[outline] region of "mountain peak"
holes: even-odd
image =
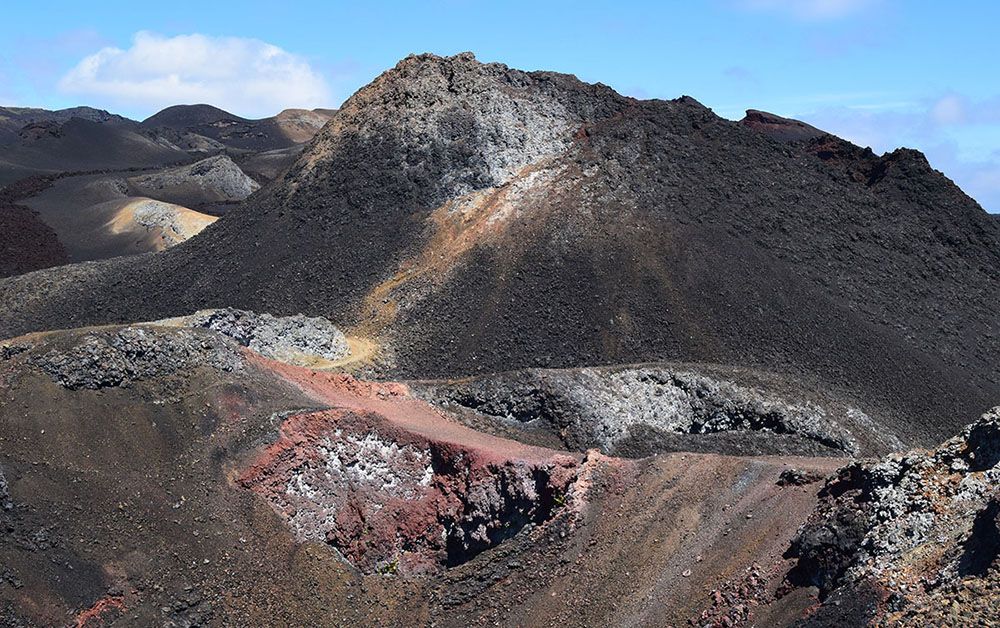
[[[452,55],[438,55],[430,52],[418,53],[412,53],[403,58],[396,64],[395,68],[398,68],[415,65],[451,63],[475,63],[481,65],[486,65],[478,61],[474,53],[470,51],[465,51]]]
[[[245,120],[213,105],[203,104],[186,104],[169,106],[144,120],[142,124],[147,127],[165,127],[179,129],[201,124],[209,124],[224,120]]]
[[[433,177],[436,199],[503,184],[521,168],[564,151],[581,125],[613,115],[632,102],[605,86],[586,84],[569,75],[546,72],[523,72],[499,63],[480,63],[471,52],[445,57],[432,54],[410,55],[349,98],[303,159],[306,173],[335,154],[354,150],[344,144],[382,136],[395,146],[395,168],[402,173],[442,173]],[[388,151],[389,143],[379,142]]]

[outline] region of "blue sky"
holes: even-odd
[[[1000,3],[987,0],[719,0],[660,2],[479,2],[468,0],[409,2],[134,2],[70,3],[39,1],[8,3],[0,27],[0,104],[54,108],[86,103],[140,119],[171,103],[207,100],[240,115],[263,116],[291,106],[334,106],[407,53],[428,51],[446,55],[470,49],[483,61],[499,61],[524,69],[547,69],[572,73],[587,81],[601,81],[626,94],[646,98],[691,95],[725,117],[739,118],[748,107],[802,119],[880,152],[899,146],[915,147],[991,211],[1000,211],[1000,74],[993,67],[1000,55]]]

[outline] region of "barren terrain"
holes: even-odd
[[[333,110],[290,110],[252,121],[204,104],[172,106],[140,123],[96,109],[0,109],[0,296],[0,623],[12,626],[205,626],[290,625],[419,626],[989,626],[997,614],[1000,566],[1000,371],[1000,224],[915,150],[899,149],[880,156],[804,123],[753,109],[739,122],[723,119],[693,99],[637,100],[568,75],[517,70],[467,54],[408,56]]]

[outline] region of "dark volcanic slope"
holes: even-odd
[[[159,141],[146,135],[133,123],[122,119],[103,122],[74,117],[65,122],[49,121],[30,124],[19,130],[17,139],[4,146],[0,152],[0,185],[11,182],[31,174],[56,172],[138,168],[171,164],[187,160],[187,154],[176,147]]]
[[[36,212],[24,206],[4,203],[0,196],[0,277],[6,277],[66,263],[68,259],[67,254],[54,231],[42,221]]]
[[[125,123],[127,119],[109,112],[89,107],[76,107],[54,111],[35,108],[13,107],[0,107],[0,146],[16,140],[21,129],[30,124],[67,122],[72,118],[78,118],[100,123],[109,122]]]
[[[443,376],[537,365],[556,367],[660,359],[738,364],[813,376],[856,395],[866,412],[897,418],[915,443],[935,443],[997,400],[999,341],[995,305],[1000,295],[1000,225],[914,151],[900,150],[881,158],[828,135],[785,144],[746,125],[723,120],[693,100],[637,101],[562,74],[521,72],[463,55],[410,57],[350,98],[280,183],[196,238],[162,255],[21,277],[0,285],[0,303],[8,314],[0,324],[0,334],[83,323],[148,319],[210,306],[234,305],[274,311],[322,313],[378,338],[406,376]],[[49,285],[47,298],[30,298],[42,281]]]
[[[30,196],[45,188],[51,183],[47,177],[31,177],[0,188],[0,277],[7,277],[68,263],[68,255],[54,230],[45,223],[37,212],[19,203],[23,198]]]

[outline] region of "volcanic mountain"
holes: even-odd
[[[0,189],[0,272],[22,273],[36,266],[139,252],[0,279],[0,618],[3,625],[437,625],[731,626],[966,625],[995,616],[1000,586],[1000,407],[979,415],[999,400],[997,316],[1000,224],[911,149],[880,156],[797,121],[754,110],[738,123],[721,119],[691,98],[641,102],[566,75],[515,70],[462,56],[410,56],[349,99],[309,142],[268,150],[279,137],[264,126],[207,106],[169,108],[146,124],[73,118],[26,124],[17,144],[57,147],[73,128],[119,129],[183,157],[182,162],[30,176]],[[326,113],[294,110],[269,119],[304,138]],[[213,209],[218,220],[172,202]]]
[[[156,255],[51,270],[6,280],[0,286],[0,335],[87,324],[148,320],[219,306],[327,316],[381,347],[382,374],[416,378],[442,378],[531,367],[573,367],[661,360],[740,365],[808,381],[850,400],[906,444],[931,445],[951,435],[1000,397],[997,367],[1000,343],[994,306],[1000,296],[1000,224],[915,151],[903,149],[882,156],[800,125],[775,137],[782,120],[758,115],[741,124],[722,119],[691,98],[639,101],[565,75],[515,70],[462,56],[410,56],[349,99],[281,178],[191,241]]]

